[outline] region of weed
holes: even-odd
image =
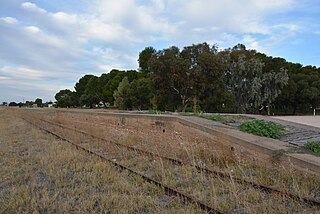
[[[305,144],[304,145],[303,147],[315,153],[320,154],[320,141],[317,141],[313,142],[309,142]]]
[[[281,138],[284,134],[283,130],[284,128],[284,126],[283,125],[274,123],[269,121],[259,120],[254,120],[252,121],[247,122],[243,123],[240,127],[240,130],[245,132],[260,136],[268,137],[270,138],[277,139]]]

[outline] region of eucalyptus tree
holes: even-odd
[[[233,93],[237,102],[238,106],[237,112],[241,113],[245,113],[248,108],[250,107],[250,103],[253,102],[256,106],[261,104],[264,100],[261,96],[261,90],[263,82],[263,71],[262,73],[263,63],[259,59],[255,58],[248,59],[242,54],[237,60],[231,61],[227,71],[230,73],[229,84],[229,88]]]
[[[281,93],[284,86],[288,84],[289,77],[287,73],[287,69],[281,67],[279,72],[275,72],[273,71],[266,73],[263,74],[262,78],[261,99],[262,101],[267,103],[268,107],[268,115],[270,115],[270,108],[271,104]]]
[[[181,52],[177,47],[173,47],[159,51],[153,54],[149,62],[150,71],[152,72],[155,83],[156,89],[163,96],[167,96],[170,94],[179,98],[181,104],[178,104],[179,110],[185,111],[187,106],[193,106],[194,111],[197,111],[196,107],[201,105],[206,97],[211,96],[219,96],[218,91],[224,88],[226,88],[224,84],[224,80],[223,64],[217,53],[217,48],[214,46],[210,47],[207,43],[200,44],[184,47]]]
[[[233,93],[238,105],[238,112],[244,113],[250,107],[257,107],[260,105],[265,103],[268,107],[268,113],[269,113],[271,103],[280,95],[282,90],[288,83],[289,79],[287,66],[288,64],[283,58],[275,58],[269,57],[262,53],[259,53],[254,50],[247,50],[244,45],[239,44],[232,49],[228,49],[223,52],[223,57],[227,65],[226,73],[228,89]]]

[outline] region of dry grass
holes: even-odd
[[[256,158],[248,157],[248,150],[244,154],[240,148],[235,149],[219,143],[218,139],[213,139],[198,132],[173,124],[157,126],[150,126],[142,124],[128,125],[129,121],[123,121],[118,125],[116,120],[105,118],[79,114],[55,113],[48,114],[44,112],[36,114],[29,112],[31,118],[49,118],[54,121],[63,124],[67,124],[94,135],[111,139],[119,143],[133,146],[163,155],[181,159],[185,162],[204,166],[229,173],[230,177],[224,178],[197,172],[191,165],[177,166],[156,157],[149,157],[103,142],[99,142],[69,130],[54,127],[43,123],[42,125],[78,143],[87,148],[95,151],[134,169],[142,172],[155,179],[226,211],[244,207],[247,213],[279,213],[294,212],[303,213],[310,208],[298,200],[289,199],[284,195],[273,194],[270,196],[247,185],[239,184],[234,180],[233,175],[264,184],[281,188],[305,197],[315,197],[319,199],[320,187],[319,177],[294,170],[292,166],[282,167],[255,161]],[[169,206],[158,202],[158,196],[164,194],[155,188],[129,176],[124,173],[120,176],[114,172],[109,175],[110,166],[106,171],[94,167],[97,163],[104,164],[94,159],[89,159],[85,164],[92,164],[91,169],[79,172],[85,174],[83,180],[73,180],[74,171],[78,173],[76,165],[81,161],[77,158],[82,158],[84,162],[86,156],[82,156],[70,148],[73,153],[59,156],[60,152],[56,153],[49,162],[51,163],[61,159],[61,165],[51,170],[51,172],[61,171],[62,166],[72,165],[61,174],[72,174],[64,179],[58,181],[65,184],[69,182],[83,185],[83,190],[78,195],[86,194],[88,186],[96,183],[100,190],[103,185],[98,182],[101,178],[104,183],[111,183],[115,195],[122,195],[123,191],[128,195],[138,194],[140,203],[128,197],[128,204],[133,203],[129,209],[120,205],[112,205],[125,212],[133,210],[137,212],[144,212],[144,210],[170,210],[175,209],[181,211],[187,208],[180,205]],[[84,201],[83,207],[87,207],[91,197],[80,198]],[[143,189],[144,194],[140,196],[141,192],[134,192],[144,186],[148,186]],[[111,208],[103,205],[99,210],[95,209],[93,211],[99,211]],[[110,189],[103,189],[98,192],[104,195]],[[61,144],[61,155],[67,145]],[[74,200],[76,194],[70,196],[69,200]],[[106,199],[99,198],[99,205]],[[62,159],[71,155],[72,159]],[[102,171],[108,175],[98,175]],[[136,187],[131,191],[130,186]],[[87,169],[81,165],[80,169]],[[199,212],[192,208],[192,212]],[[33,139],[39,139],[38,135]],[[120,200],[116,196],[115,201]]]
[[[1,108],[0,115],[0,144],[1,152],[0,161],[1,165],[0,176],[0,213],[115,213],[184,213],[193,212],[198,213],[202,211],[191,205],[185,205],[177,199],[164,195],[162,190],[150,184],[146,183],[139,178],[118,170],[112,166],[77,150],[67,144],[31,127],[24,122],[9,115]]]

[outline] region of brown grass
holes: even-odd
[[[201,211],[192,205],[185,205],[176,198],[165,196],[162,190],[150,184],[146,183],[139,178],[125,172],[120,171],[108,164],[78,151],[68,144],[31,127],[21,120],[8,115],[2,108],[0,114],[0,144],[1,151],[0,161],[1,165],[0,176],[0,213],[107,213],[186,213],[190,212],[200,213]]]

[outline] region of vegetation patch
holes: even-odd
[[[212,115],[202,115],[201,117],[214,121],[218,122],[227,123],[235,123],[237,122],[242,123],[246,122],[251,119],[245,116],[237,115],[228,115],[214,114]]]
[[[254,120],[252,121],[247,122],[243,123],[240,127],[240,130],[245,132],[260,136],[269,137],[269,138],[278,139],[285,134],[283,130],[285,126],[268,121],[260,120]]]
[[[303,147],[315,153],[320,154],[320,141],[315,141],[317,142],[309,142],[305,144],[304,145]]]

